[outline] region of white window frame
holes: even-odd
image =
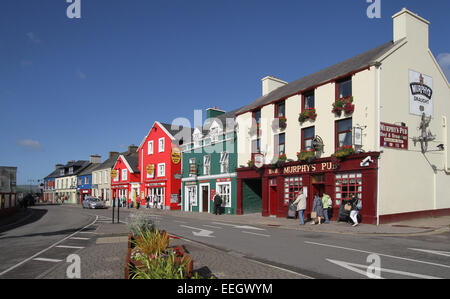
[[[189,176],[194,176],[195,174],[190,173],[191,165],[194,164],[195,166],[196,162],[196,159],[194,158],[190,158],[189,161]]]
[[[211,156],[209,155],[205,155],[203,158],[203,175],[210,175],[211,173]]]
[[[122,169],[121,172],[121,180],[123,181],[127,181],[128,177],[127,179],[128,170],[126,169]]]
[[[108,182],[108,171],[104,171],[104,184],[107,184]]]
[[[148,155],[152,155],[154,152],[154,144],[153,140],[149,141],[148,142],[148,146],[147,144],[148,150]]]
[[[165,167],[165,163],[159,163],[158,166],[158,170],[157,168],[158,172],[157,177],[163,177],[165,176],[165,172],[166,168]],[[161,168],[159,167],[163,166],[163,171],[161,174]]]
[[[164,152],[165,150],[165,142],[164,137],[160,138],[159,137],[158,144],[158,152]]]
[[[222,182],[220,183],[216,183],[216,191],[220,196],[222,198],[223,206],[229,208],[231,208],[232,194],[232,186],[231,182]],[[224,193],[222,188],[220,187],[228,187],[228,193]],[[227,201],[226,202],[226,198],[227,196],[229,200]]]
[[[118,182],[119,180],[120,174],[118,171],[117,174],[115,178],[113,180],[114,182]]]
[[[189,212],[189,207],[197,207],[198,205],[198,198],[197,185],[192,185],[194,186],[186,186],[185,188],[185,192],[187,200],[187,209]]]
[[[229,171],[229,153],[227,152],[222,152],[220,158],[220,172],[223,173],[228,173]]]

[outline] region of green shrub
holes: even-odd
[[[155,231],[156,228],[153,222],[150,218],[149,216],[142,214],[131,214],[128,219],[128,227],[131,232],[134,236],[139,236],[142,232],[149,231]]]

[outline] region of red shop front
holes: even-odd
[[[333,204],[332,221],[337,219],[342,200],[349,199],[353,193],[364,202],[361,214],[363,223],[376,223],[377,195],[377,177],[379,153],[374,152],[355,154],[338,161],[333,161],[330,157],[317,159],[310,164],[299,162],[289,162],[278,166],[266,165],[261,168],[249,167],[237,169],[237,214],[244,214],[259,209],[263,216],[286,217],[289,203],[294,200],[302,187],[307,196],[307,204],[306,217],[310,217],[315,193],[321,196],[326,193],[332,198]]]

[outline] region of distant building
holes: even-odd
[[[90,158],[90,165],[85,168],[78,174],[77,179],[77,202],[81,204],[85,197],[91,195],[92,183],[92,176],[93,170],[97,168],[101,163],[101,156],[97,155],[91,155]]]
[[[78,202],[77,197],[77,177],[80,172],[90,165],[89,161],[80,160],[78,161],[70,161],[64,166],[58,168],[55,179],[55,199],[60,202],[64,199],[64,203],[72,203],[74,204]]]
[[[101,198],[107,202],[111,200],[112,196],[111,185],[111,171],[119,156],[119,152],[109,152],[108,158],[102,163],[96,166],[92,171],[92,196],[99,198]]]
[[[130,145],[127,152],[120,154],[112,168],[111,173],[111,184],[112,194],[113,198],[119,198],[121,199],[126,198],[128,204],[129,203],[134,202],[139,199],[140,195],[140,185],[139,183],[140,175],[138,166],[139,154],[137,151],[138,147],[134,145]]]
[[[17,167],[10,167],[0,166],[0,210],[11,208],[16,206],[16,185]]]

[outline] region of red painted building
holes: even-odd
[[[137,150],[137,146],[129,146],[128,151],[120,154],[116,161],[111,172],[111,184],[112,194],[113,198],[117,198],[121,199],[125,197],[127,199],[127,203],[136,202],[141,200],[140,193],[140,173],[138,165],[139,157]]]
[[[180,197],[181,183],[181,154],[180,145],[189,140],[192,132],[190,128],[161,123],[156,121],[147,135],[141,143],[139,147],[139,165],[140,175],[141,197],[145,197],[149,196],[151,205],[163,209],[177,210],[181,209],[181,201]]]

